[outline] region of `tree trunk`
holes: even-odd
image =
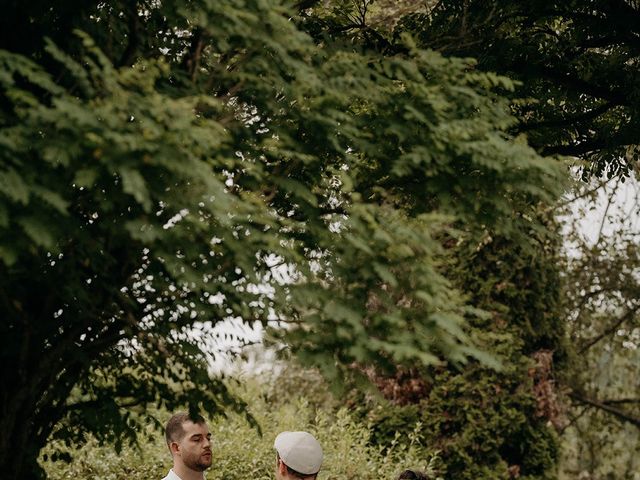
[[[8,404],[4,402],[0,407],[3,413],[0,419],[0,471],[4,473],[1,478],[9,480],[25,479],[32,480],[46,478],[37,461],[41,448],[45,445],[33,441],[38,437],[36,425],[34,420],[35,414],[33,402],[24,399],[24,387],[21,391],[14,391],[12,396],[5,396],[3,400],[8,398]]]
[[[55,426],[62,418],[65,412],[65,403],[73,387],[87,368],[87,364],[80,355],[63,358],[53,358],[45,353],[45,342],[30,335],[27,328],[15,328],[16,338],[29,338],[17,349],[7,348],[0,362],[1,384],[0,405],[0,471],[3,479],[38,479],[45,478],[44,472],[38,463],[40,452],[47,442]]]

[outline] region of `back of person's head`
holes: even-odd
[[[185,433],[183,426],[184,422],[190,421],[196,424],[203,424],[207,422],[205,420],[202,416],[198,415],[193,416],[188,413],[182,412],[178,412],[169,419],[165,427],[165,439],[168,446],[173,442],[179,441],[184,437]]]
[[[318,441],[310,434],[306,432],[282,432],[276,438],[274,444],[277,455],[277,462],[283,464],[288,477],[299,479],[315,479],[321,467],[323,459],[323,454],[322,449]]]
[[[305,474],[297,471],[287,465],[283,462],[284,466],[286,470],[288,476],[295,479],[308,480],[316,480],[318,473],[312,474]],[[281,460],[280,456],[277,453],[277,460]]]
[[[428,480],[428,478],[426,474],[422,472],[413,470],[405,470],[399,475],[398,480]]]

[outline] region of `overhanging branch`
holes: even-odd
[[[610,399],[602,400],[602,403],[610,405],[632,404],[640,404],[640,398],[622,398],[618,399]]]
[[[559,127],[566,126],[596,118],[605,113],[616,105],[610,101],[581,114],[576,115],[563,118],[552,119],[533,122],[524,123],[517,127],[518,132],[524,132],[540,128]]]
[[[618,408],[599,400],[589,398],[574,392],[570,394],[571,398],[580,403],[594,407],[604,411],[614,416],[620,420],[631,424],[639,428],[640,428],[640,418],[632,415]]]

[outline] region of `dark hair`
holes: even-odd
[[[295,470],[290,467],[283,461],[283,463],[286,468],[288,475],[298,478],[303,479],[316,479],[318,473],[312,474],[304,474],[299,472]],[[276,450],[277,460],[282,460],[278,452]]]
[[[190,421],[197,424],[202,424],[206,423],[204,418],[199,415],[192,416],[188,413],[182,412],[178,412],[169,419],[165,427],[165,438],[168,446],[172,442],[181,440],[185,433],[185,432],[182,426],[185,422]]]
[[[402,472],[398,478],[398,480],[428,480],[428,478],[426,474],[422,472],[411,470],[406,470]]]

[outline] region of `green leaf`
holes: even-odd
[[[362,317],[361,313],[354,309],[337,300],[332,300],[325,304],[323,310],[328,317],[339,320],[345,320],[353,326],[361,326],[361,321]]]
[[[391,286],[395,288],[398,284],[396,277],[387,266],[377,262],[373,262],[372,266],[374,270],[382,280]]]
[[[25,232],[36,245],[52,250],[55,244],[55,240],[51,232],[50,226],[43,220],[37,217],[30,216],[28,217],[19,218],[17,222],[23,229]]]
[[[82,89],[90,96],[94,95],[94,90],[86,70],[83,66],[62,50],[47,37],[45,40],[45,49],[54,59],[67,68]]]
[[[356,235],[350,234],[346,234],[345,238],[348,242],[358,249],[368,254],[372,254],[374,253],[370,246],[363,239]]]
[[[302,183],[296,180],[289,178],[275,178],[274,182],[300,199],[305,201],[313,207],[317,207],[318,204],[316,196]]]
[[[51,190],[38,186],[33,188],[34,194],[42,199],[52,206],[59,212],[65,215],[69,214],[67,210],[68,210],[69,202],[63,198],[60,194]]]
[[[42,155],[43,159],[55,166],[61,165],[65,167],[69,166],[70,158],[68,150],[59,145],[56,145],[45,148]]]
[[[6,264],[4,265],[10,266],[14,265],[17,260],[18,255],[14,248],[10,246],[6,245],[0,244],[0,259]]]
[[[4,193],[8,197],[13,200],[21,203],[25,205],[29,202],[29,191],[28,187],[17,172],[13,169],[10,169],[0,172],[0,192]]]
[[[157,239],[161,236],[161,231],[159,231],[157,227],[147,220],[136,220],[127,222],[125,227],[133,239],[139,240],[145,243],[150,243]]]
[[[151,201],[144,177],[136,170],[127,168],[123,168],[119,170],[119,172],[122,179],[123,191],[133,196],[146,212],[151,211]]]
[[[79,187],[83,187],[87,188],[92,187],[98,175],[97,170],[92,168],[84,168],[76,171],[73,183]]]

